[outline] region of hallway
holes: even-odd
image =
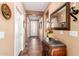
[[[41,31],[42,32],[41,34],[40,31],[41,28],[43,31],[43,26],[44,25],[39,23],[42,22],[43,23],[43,13],[44,11],[47,7],[49,3],[50,2],[45,3],[41,2],[42,3],[36,2],[38,3],[34,3],[28,2],[30,3],[25,2],[27,3],[23,3],[24,5],[25,10],[26,8],[26,13],[27,19],[26,17],[27,23],[27,31],[26,29],[27,35],[25,36],[27,36],[25,40],[25,46],[23,51],[21,51],[19,55],[22,56],[26,55],[29,56],[42,56],[42,48],[43,50],[42,45],[43,34],[42,34],[44,32]],[[42,7],[39,8],[40,5]],[[41,27],[42,25],[42,29]],[[39,7],[37,7],[37,6],[38,6]],[[40,37],[40,35],[41,35],[41,36]]]
[[[24,50],[21,52],[20,56],[42,56],[42,43],[41,40],[38,37],[34,36],[29,37],[29,41],[28,41],[28,44],[26,43]],[[26,42],[27,42],[27,41]]]
[[[2,56],[6,55],[4,56],[79,56],[79,51],[78,53],[79,47],[79,25],[79,2],[0,2],[0,33],[0,55]]]
[[[67,49],[68,50],[68,47],[69,45],[67,45],[68,43],[65,43],[62,39],[66,39],[62,37],[62,39],[61,39],[62,34],[64,34],[64,37],[65,37],[65,35],[64,32],[63,32],[64,30],[68,30],[69,31],[70,30],[70,14],[69,14],[70,13],[70,3],[69,2],[64,2],[64,3],[52,3],[52,2],[50,3],[50,2],[40,2],[40,3],[38,2],[31,3],[31,2],[28,3],[28,2],[24,2],[23,5],[26,11],[26,27],[25,28],[27,29],[25,30],[25,41],[24,41],[24,49],[20,52],[19,56],[67,56],[68,55]],[[56,30],[60,30],[60,32],[57,31]],[[61,31],[62,29],[63,31]],[[55,32],[57,32],[56,34]],[[60,32],[62,32],[61,34]],[[57,4],[59,4],[57,5]],[[41,7],[39,8],[39,7]],[[67,25],[69,25],[67,26]],[[56,6],[56,7],[55,7]],[[66,23],[66,24],[65,23]],[[56,28],[55,28],[56,27]],[[68,38],[69,39],[69,38]],[[69,51],[70,51],[70,50]]]

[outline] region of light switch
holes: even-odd
[[[78,37],[78,32],[76,31],[71,31],[70,30],[69,35],[74,37]]]
[[[0,39],[3,39],[5,34],[4,32],[0,32]]]
[[[60,34],[64,34],[64,31],[60,31]]]

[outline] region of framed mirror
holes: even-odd
[[[70,4],[71,3],[67,2],[65,3],[51,14],[50,17],[50,22],[52,29],[59,30],[70,30]]]

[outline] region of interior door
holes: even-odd
[[[19,12],[17,8],[15,10],[15,34],[14,47],[14,55],[17,55],[18,56],[22,48],[23,42],[23,15]]]
[[[30,36],[38,36],[38,21],[34,20],[30,21]]]

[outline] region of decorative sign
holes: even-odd
[[[2,4],[1,9],[1,11],[5,19],[9,20],[11,17],[11,11],[8,5],[6,4]]]

